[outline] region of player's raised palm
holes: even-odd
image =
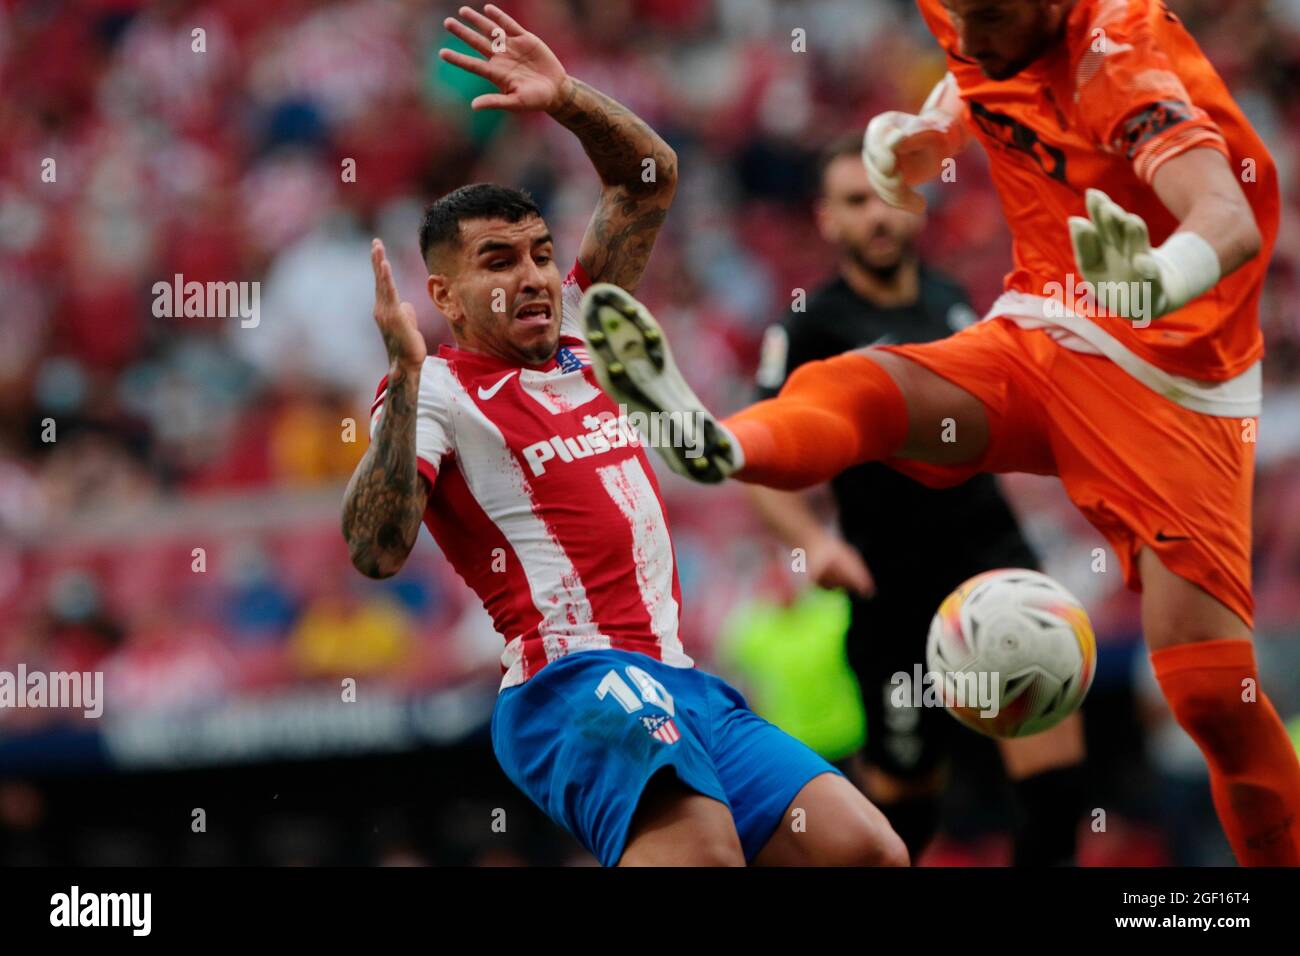
[[[1157,316],[1169,310],[1157,252],[1151,248],[1147,224],[1141,217],[1126,211],[1099,189],[1088,188],[1085,199],[1088,217],[1070,216],[1068,226],[1077,265],[1084,279],[1093,284],[1098,302],[1113,314],[1133,319],[1148,318],[1153,316],[1139,314],[1135,307],[1137,302],[1148,301]],[[1134,300],[1129,294],[1117,295],[1116,287],[1126,287],[1138,283],[1146,284],[1151,291],[1147,298]]]
[[[469,25],[448,17],[443,24],[449,32],[465,42],[486,59],[481,59],[445,48],[438,51],[445,61],[494,83],[501,92],[479,95],[471,103],[473,109],[499,109],[518,112],[551,110],[560,104],[567,73],[556,56],[539,37],[526,31],[518,22],[494,5],[487,4],[482,14],[469,7],[460,7],[459,14]]]
[[[390,365],[413,371],[420,370],[427,355],[427,345],[418,328],[416,313],[412,305],[399,299],[391,267],[387,260],[382,242],[378,238],[372,241],[372,266],[375,274],[376,292],[374,318],[383,338],[388,354]]]

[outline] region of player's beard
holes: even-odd
[[[529,364],[542,365],[550,361],[556,354],[558,350],[558,333],[554,339],[549,339],[545,342],[536,344],[526,347],[517,347],[518,351]]]
[[[530,335],[517,339],[507,331],[507,340],[519,359],[533,365],[544,365],[557,355],[559,343],[559,323],[555,322],[543,335]]]
[[[1054,43],[1059,42],[1064,30],[1064,17],[1059,22],[1053,23],[1046,10],[1040,8],[1038,12],[1039,19],[1030,35],[1037,38],[1028,50],[1019,57],[1006,62],[991,72],[980,63],[981,72],[990,79],[997,81],[1009,80],[1034,64],[1049,50]]]
[[[476,324],[471,322],[455,333],[458,347],[485,354],[510,362],[537,366],[544,365],[557,355],[559,343],[559,322],[554,320],[544,334],[536,333],[521,335],[512,326],[515,319],[490,312]],[[472,329],[472,336],[467,338],[465,334],[467,329]]]
[[[892,283],[906,263],[913,259],[914,251],[912,244],[907,242],[900,242],[897,255],[891,260],[886,262],[874,261],[866,254],[865,245],[850,244],[846,248],[848,255],[857,267],[869,274],[880,283],[885,284]]]
[[[1034,53],[1008,63],[994,70],[990,70],[981,65],[981,71],[987,78],[997,81],[1007,80],[1015,76],[1033,64],[1041,54]]]

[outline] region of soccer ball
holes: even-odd
[[[1078,709],[1094,678],[1097,646],[1090,621],[1079,601],[1054,579],[1032,570],[1011,568],[985,572],[964,582],[943,601],[931,623],[926,650],[928,677],[942,687],[943,702],[953,716],[968,727],[992,737],[1025,737],[1053,726]]]

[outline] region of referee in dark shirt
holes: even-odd
[[[932,490],[877,462],[844,471],[831,482],[841,535],[824,527],[803,494],[746,485],[759,514],[789,548],[804,548],[808,573],[821,587],[846,589],[853,600],[847,654],[860,683],[867,720],[867,746],[848,764],[852,778],[889,818],[916,861],[936,831],[947,747],[954,734],[968,732],[940,708],[897,708],[889,704],[897,673],[911,676],[917,662],[924,668],[926,638],[932,616],[945,596],[968,577],[996,567],[1037,567],[1037,561],[992,475],[982,474],[955,488]],[[860,153],[860,135],[835,141],[821,159],[817,220],[820,231],[837,255],[837,274],[765,334],[758,376],[759,398],[773,397],[796,366],[869,345],[925,342],[943,338],[978,319],[959,285],[919,264],[914,245],[924,219],[886,204],[872,193]],[[1020,803],[1013,855],[1018,866],[1072,863],[1081,805],[1083,744],[1081,719],[1077,715],[1037,736],[999,742],[1003,761]]]

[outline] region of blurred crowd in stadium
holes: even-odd
[[[578,142],[546,118],[470,112],[469,101],[488,87],[436,58],[452,3],[423,0],[284,0],[0,2],[0,663],[106,672],[112,706],[160,716],[347,676],[376,680],[396,693],[494,681],[500,640],[427,539],[400,576],[378,584],[353,573],[337,525],[342,485],[365,446],[367,404],[387,363],[371,318],[370,236],[384,238],[403,295],[415,305],[431,343],[450,340],[427,298],[415,234],[425,202],[462,183],[488,179],[529,188],[546,212],[562,257],[574,253],[598,189]],[[504,6],[549,43],[571,72],[625,103],[663,134],[680,156],[681,187],[640,292],[684,349],[683,369],[706,403],[726,412],[748,402],[763,328],[832,269],[810,217],[813,160],[820,145],[883,109],[917,107],[944,67],[911,4],[897,0],[513,0]],[[1286,685],[1269,689],[1285,714],[1300,711],[1300,289],[1300,0],[1173,1],[1272,150],[1281,170],[1286,212],[1263,308],[1268,391],[1259,439],[1256,563],[1261,658]],[[685,594],[684,640],[706,667],[731,614],[757,596],[792,593],[799,583],[735,490],[703,490],[663,475]],[[1109,679],[1148,743],[1123,752],[1168,784],[1182,769],[1166,720],[1146,706],[1134,600],[1090,561],[1099,540],[1048,481],[1015,477],[1006,482],[1051,570],[1088,603],[1104,645],[1125,649]],[[978,309],[992,302],[1009,263],[1008,236],[977,148],[959,158],[957,181],[932,188],[924,255],[966,284]],[[260,282],[260,319],[157,317],[153,285],[184,281]],[[1152,812],[1148,840],[1126,839],[1106,862],[1187,860]],[[40,791],[0,789],[0,830],[30,826]],[[1202,783],[1186,784],[1187,827],[1214,829]],[[0,742],[34,721],[29,713],[0,717]],[[1108,701],[1103,673],[1096,707]]]

